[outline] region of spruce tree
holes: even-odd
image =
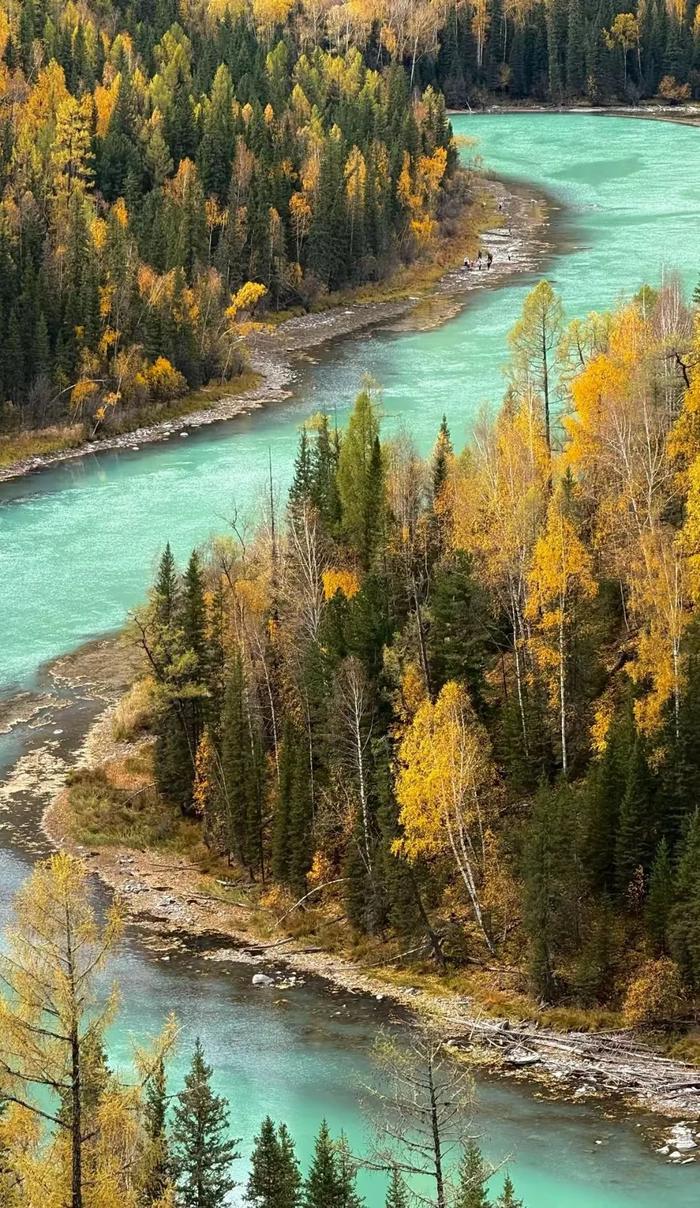
[[[615,877],[617,892],[622,898],[626,895],[635,878],[638,869],[647,870],[653,850],[654,838],[654,792],[653,779],[646,758],[641,740],[638,736],[633,745],[626,777],[624,794],[622,798],[615,848]]]
[[[297,454],[294,465],[293,481],[289,491],[289,502],[291,507],[297,507],[309,502],[312,496],[312,477],[311,454],[307,429],[305,425],[301,429]]]
[[[522,1200],[516,1198],[514,1186],[509,1174],[507,1174],[504,1183],[503,1189],[496,1202],[495,1208],[524,1208]]]
[[[323,413],[319,419],[316,439],[310,455],[311,498],[329,534],[335,534],[341,519],[341,507],[337,481],[337,473],[340,448],[338,435],[331,432],[327,414]]]
[[[316,1139],[311,1167],[304,1184],[303,1197],[303,1208],[360,1208],[362,1202],[355,1189],[355,1170],[349,1159],[347,1145],[342,1142],[336,1143],[332,1139],[325,1119],[321,1125]]]
[[[256,721],[250,711],[244,667],[240,652],[236,650],[231,660],[224,696],[224,704],[221,725],[221,766],[222,794],[228,821],[229,847],[253,876],[263,872],[261,759],[262,755]]]
[[[579,939],[580,909],[582,894],[579,825],[580,806],[577,792],[565,784],[553,789],[543,786],[537,794],[526,839],[524,858],[525,892],[525,925],[529,940],[529,965],[533,991],[548,1001],[554,1000],[560,988],[558,966],[561,957],[574,950]]]
[[[147,1154],[147,1173],[144,1191],[145,1205],[156,1204],[162,1199],[170,1183],[171,1172],[166,1120],[167,1112],[167,1089],[164,1063],[161,1057],[146,1087],[144,1117],[149,1144]]]
[[[490,1202],[487,1191],[487,1184],[489,1172],[484,1162],[479,1148],[474,1141],[470,1141],[465,1148],[459,1171],[458,1185],[453,1208],[489,1208]]]
[[[369,569],[379,544],[384,522],[384,479],[381,449],[379,439],[379,419],[376,405],[366,389],[357,396],[341,446],[338,466],[337,481],[342,509],[342,524],[347,537],[365,569]]]
[[[409,1208],[408,1191],[404,1180],[396,1167],[393,1167],[391,1174],[385,1202],[385,1208]]]
[[[664,837],[658,847],[650,875],[648,894],[645,906],[645,921],[648,932],[657,950],[662,953],[667,947],[667,932],[669,919],[674,900],[673,871],[668,844]]]
[[[696,810],[689,822],[686,834],[681,845],[674,885],[675,902],[670,912],[668,927],[668,937],[671,954],[678,964],[686,982],[693,989],[700,987],[700,810]]]
[[[446,416],[443,414],[432,456],[431,473],[433,499],[437,498],[446,480],[449,466],[449,460],[453,453],[453,448]]]
[[[586,820],[586,865],[593,890],[612,892],[615,882],[615,849],[621,802],[624,795],[628,767],[634,740],[634,723],[631,705],[627,705],[611,725],[605,751],[599,763],[593,768],[587,780],[585,792]]]
[[[251,1167],[244,1199],[258,1208],[298,1208],[301,1180],[291,1138],[285,1126],[276,1131],[272,1120],[269,1116],[263,1121],[259,1135],[255,1138],[255,1145],[251,1160]]]
[[[172,1132],[172,1158],[182,1208],[220,1208],[235,1184],[231,1172],[232,1163],[240,1156],[237,1150],[238,1141],[228,1137],[229,1114],[227,1101],[213,1093],[211,1086],[212,1068],[206,1063],[201,1042],[196,1039],[190,1070],[185,1079],[185,1087],[177,1094]]]

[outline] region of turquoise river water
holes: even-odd
[[[286,404],[140,450],[90,456],[0,487],[0,692],[33,682],[43,662],[115,627],[142,597],[166,538],[180,557],[222,525],[233,508],[252,508],[263,487],[269,456],[280,493],[288,480],[299,424],[309,412],[335,407],[341,418],[367,372],[381,384],[387,427],[403,422],[423,449],[429,448],[444,410],[457,443],[462,443],[480,405],[497,403],[503,391],[504,340],[534,279],[521,276],[492,291],[474,291],[460,315],[432,331],[366,334],[336,343],[303,369]],[[684,126],[596,115],[524,115],[464,116],[455,120],[456,131],[479,138],[484,162],[493,172],[543,188],[554,199],[557,236],[546,274],[562,295],[569,316],[607,307],[645,282],[658,283],[663,270],[677,270],[691,287],[700,273],[700,132]],[[131,936],[124,946],[117,969],[125,985],[123,1020],[112,1038],[113,1060],[127,1063],[131,1034],[157,1028],[172,1007],[183,1025],[183,1044],[174,1077],[181,1076],[188,1041],[201,1033],[216,1069],[218,1086],[229,1096],[244,1155],[263,1113],[287,1119],[306,1158],[319,1118],[325,1113],[334,1129],[344,1127],[357,1147],[363,1146],[364,1122],[358,1082],[371,1076],[371,1037],[386,1015],[384,1007],[308,985],[285,996],[251,990],[247,967],[212,964],[194,957],[163,963]],[[643,1122],[608,1118],[597,1108],[544,1102],[516,1084],[488,1080],[479,1085],[479,1127],[486,1152],[495,1159],[510,1154],[513,1176],[529,1208],[696,1208],[700,1202],[700,1165],[669,1167],[642,1142]],[[10,844],[0,851],[0,923],[12,891],[25,874],[29,858]],[[370,1208],[382,1203],[382,1188],[365,1179]],[[0,771],[16,752],[17,736],[0,749]]]

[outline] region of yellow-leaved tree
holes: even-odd
[[[593,572],[593,558],[580,537],[576,523],[573,479],[568,478],[559,483],[550,500],[544,530],[536,542],[529,578],[529,590],[526,613],[534,628],[533,648],[535,659],[545,673],[550,701],[558,713],[563,776],[568,776],[568,666],[571,636],[575,628],[581,605],[596,595],[597,587]]]
[[[37,865],[15,898],[13,923],[7,933],[0,960],[0,1100],[6,1105],[0,1121],[0,1149],[3,1155],[0,1189],[9,1193],[2,1203],[30,1208],[140,1208],[140,1189],[148,1176],[150,1142],[141,1117],[141,1091],[171,1039],[172,1032],[163,1037],[159,1054],[142,1062],[142,1083],[127,1087],[107,1069],[102,1037],[118,1006],[116,991],[106,991],[101,974],[122,933],[122,915],[114,903],[100,922],[89,896],[88,871],[82,860],[60,853]],[[164,1184],[162,1208],[166,1208],[169,1191]]]
[[[427,699],[419,706],[401,744],[396,789],[402,835],[394,844],[395,851],[413,862],[419,858],[450,854],[464,885],[477,928],[490,951],[495,947],[483,904],[483,890],[487,875],[490,829],[495,813],[495,779],[488,735],[477,717],[465,688],[452,680],[445,684],[435,703]]]

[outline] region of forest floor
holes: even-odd
[[[431,259],[400,270],[386,282],[363,286],[327,299],[325,309],[292,316],[255,332],[248,340],[249,373],[243,379],[190,394],[176,404],[175,411],[150,424],[92,441],[81,441],[76,425],[0,439],[0,482],[22,476],[66,460],[115,449],[139,449],[142,445],[183,435],[199,427],[228,420],[289,397],[297,370],[308,351],[368,329],[399,324],[417,329],[442,323],[463,307],[473,290],[496,287],[512,274],[530,271],[542,264],[553,245],[550,227],[550,202],[541,194],[479,175],[474,200],[465,210],[452,235],[440,241]],[[469,271],[462,265],[466,256],[476,257],[478,247],[494,256],[491,270]]]
[[[126,912],[158,959],[188,948],[211,960],[247,963],[270,977],[270,990],[292,992],[298,975],[320,977],[352,993],[365,994],[400,1005],[423,1024],[440,1033],[473,1064],[521,1080],[533,1081],[545,1092],[575,1099],[610,1100],[678,1121],[654,1129],[660,1148],[669,1161],[684,1162],[700,1153],[700,1073],[697,1066],[664,1056],[642,1037],[617,1025],[612,1013],[568,1018],[566,1012],[528,1010],[525,998],[499,993],[513,971],[500,968],[471,972],[461,969],[440,977],[429,963],[410,963],[385,940],[350,944],[348,931],[337,915],[337,903],[289,911],[290,903],[249,883],[244,876],[207,853],[192,822],[164,827],[158,842],[149,842],[148,829],[127,828],[123,817],[78,814],[68,776],[75,767],[99,778],[105,774],[134,800],[149,779],[148,739],[115,740],[113,721],[126,685],[138,672],[135,649],[112,637],[85,647],[54,664],[60,689],[93,704],[71,730],[70,705],[61,716],[61,730],[55,730],[56,713],[43,720],[34,710],[35,724],[48,732],[8,775],[0,792],[0,809],[5,812],[4,830],[11,836],[16,822],[29,834],[26,812],[31,802],[35,854],[42,854],[36,835],[37,804],[43,812],[43,843],[75,851],[122,900]],[[27,700],[22,708],[5,708],[5,722],[24,719],[33,709]]]

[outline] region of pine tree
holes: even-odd
[[[262,1123],[260,1133],[256,1139],[246,1191],[245,1199],[257,1208],[298,1208],[301,1181],[292,1141],[284,1124],[277,1132],[272,1120],[268,1115]]]
[[[192,651],[196,658],[198,671],[203,672],[206,649],[206,613],[204,595],[205,586],[199,555],[193,550],[184,577],[182,599],[182,626],[185,645],[186,649]]]
[[[674,884],[675,903],[670,913],[668,927],[668,938],[671,954],[678,964],[687,984],[694,989],[700,988],[700,810],[696,810],[689,822],[686,834],[681,845]]]
[[[624,795],[628,767],[634,740],[634,723],[631,706],[625,708],[620,716],[611,725],[605,752],[588,777],[585,791],[586,811],[586,863],[592,887],[598,891],[612,892],[615,882],[615,847],[619,821],[620,804]]]
[[[156,608],[156,620],[165,627],[173,622],[178,598],[178,579],[175,561],[169,541],[161,557],[154,587],[154,601]]]
[[[642,740],[638,736],[633,745],[626,777],[624,794],[622,798],[615,848],[615,877],[618,894],[624,896],[633,882],[638,869],[647,870],[653,850],[654,836],[654,790],[653,781],[643,748]]]
[[[522,1200],[516,1198],[514,1186],[509,1174],[507,1174],[504,1183],[503,1189],[496,1202],[495,1208],[524,1208]]]
[[[316,438],[311,454],[311,498],[330,535],[335,533],[341,520],[341,507],[337,481],[339,446],[337,435],[333,436],[330,430],[328,417],[325,413],[320,416]]]
[[[549,1001],[555,999],[559,990],[558,961],[560,957],[574,949],[579,938],[581,900],[582,896],[579,829],[578,825],[579,805],[575,791],[563,785],[553,790],[543,786],[537,794],[526,842],[524,867],[525,879],[525,923],[530,945],[530,974],[534,992]]]
[[[396,1167],[394,1167],[391,1173],[389,1185],[385,1201],[385,1208],[409,1208],[408,1191],[404,1180]]]
[[[647,929],[658,951],[663,952],[667,946],[667,930],[674,899],[673,882],[673,872],[668,844],[664,837],[658,847],[650,875],[648,894],[645,907],[645,920]]]
[[[458,1186],[453,1208],[489,1208],[490,1203],[487,1191],[487,1183],[489,1176],[489,1172],[484,1162],[480,1151],[475,1142],[470,1141],[465,1148],[464,1155],[460,1166]]]
[[[432,490],[434,500],[438,497],[447,477],[450,458],[453,454],[453,448],[446,416],[443,414],[439,429],[437,439],[433,451],[431,468]]]
[[[476,580],[469,555],[459,549],[439,564],[434,573],[430,596],[430,623],[427,640],[431,687],[436,694],[448,680],[464,680],[468,686],[471,698],[478,710],[482,710],[484,702],[484,679],[487,662],[486,648],[491,638],[487,626],[487,607],[484,594]]]
[[[255,718],[251,715],[241,651],[236,651],[231,660],[224,697],[224,705],[221,726],[221,789],[228,821],[229,847],[254,877],[257,872],[263,873],[261,775],[261,751]]]
[[[217,69],[212,86],[209,104],[204,117],[203,134],[199,148],[199,163],[202,182],[207,195],[215,195],[222,204],[226,201],[230,182],[232,159],[234,146],[233,89],[229,67],[222,62]]]
[[[307,429],[305,425],[301,429],[297,454],[294,465],[293,481],[289,491],[289,502],[291,507],[297,507],[310,501],[312,494],[312,480],[311,457]]]
[[[303,1200],[303,1208],[360,1208],[362,1201],[355,1191],[355,1170],[349,1159],[346,1142],[333,1142],[325,1119],[316,1138],[312,1163],[304,1185]]]
[[[238,1141],[228,1137],[229,1116],[227,1100],[215,1095],[211,1088],[212,1068],[206,1063],[201,1042],[196,1039],[190,1070],[185,1079],[185,1086],[177,1095],[172,1132],[172,1156],[182,1208],[220,1208],[226,1197],[235,1185],[231,1172],[232,1163],[240,1156],[237,1150]]]
[[[167,1087],[164,1063],[161,1057],[146,1087],[144,1116],[149,1145],[147,1153],[147,1173],[143,1195],[146,1206],[160,1202],[170,1184],[170,1159],[167,1135]]]

